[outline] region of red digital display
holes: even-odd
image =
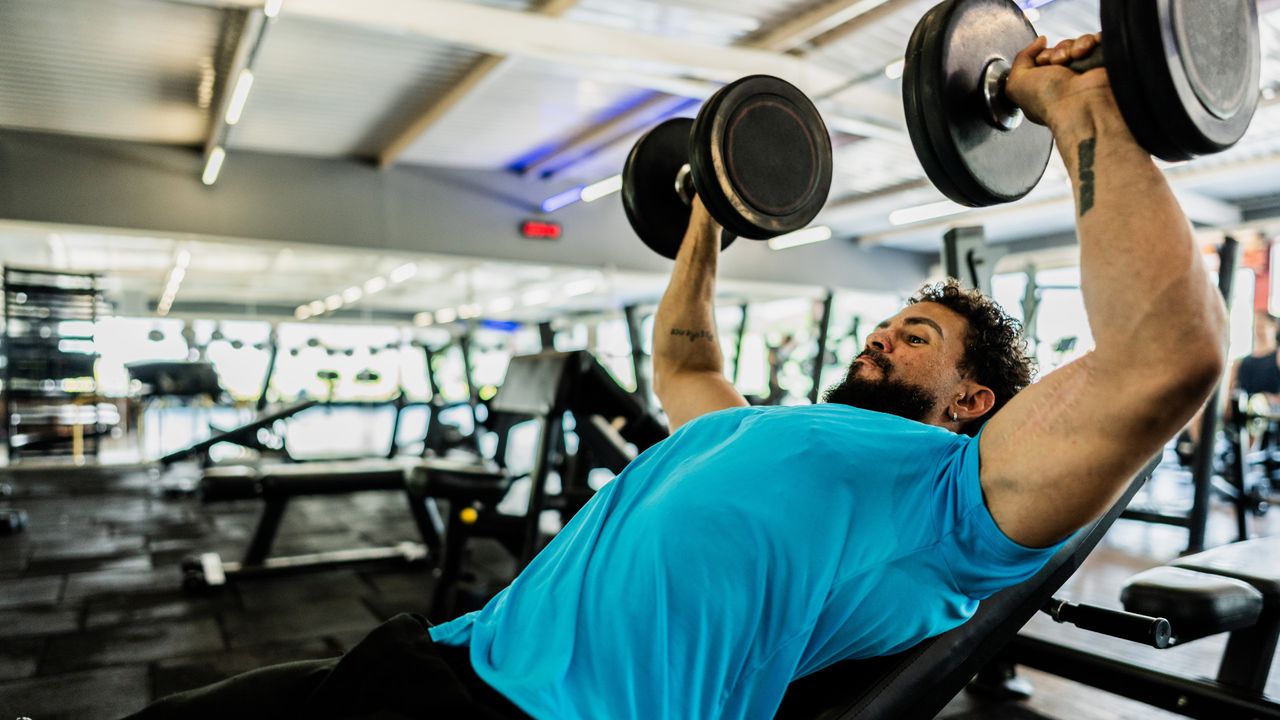
[[[542,221],[529,220],[522,223],[520,227],[521,235],[526,238],[535,239],[558,239],[562,233],[562,228],[558,223]]]

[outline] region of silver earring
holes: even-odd
[[[951,420],[954,422],[958,421],[958,414],[953,410],[951,413]]]

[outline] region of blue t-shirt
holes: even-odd
[[[432,639],[446,645],[470,645],[470,657],[478,675],[534,718],[768,718],[775,713],[789,682],[840,660],[892,654],[962,624],[974,613],[980,599],[1034,574],[1057,548],[1031,549],[1018,545],[1000,531],[983,503],[977,439],[889,415],[832,404],[797,407],[735,408],[702,416],[645,452],[593,498],[513,582],[482,609],[431,629]]]

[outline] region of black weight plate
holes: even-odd
[[[811,222],[827,201],[832,175],[831,140],[817,107],[798,89],[777,77],[759,75],[742,78],[720,89],[702,106],[691,133],[690,158],[695,188],[713,216],[733,235],[763,240],[803,228]]]
[[[1158,29],[1154,23],[1155,13],[1141,13],[1143,2],[1102,2],[1100,8],[1102,33],[1108,79],[1120,110],[1131,133],[1141,146],[1153,155],[1171,161],[1185,160],[1189,158],[1165,133],[1156,115],[1161,111],[1156,97],[1162,94],[1167,98],[1171,88],[1161,94],[1147,84],[1148,66],[1161,66],[1155,59],[1162,56],[1163,52],[1150,47],[1143,38],[1158,37]],[[1154,56],[1143,54],[1154,51],[1160,53]],[[1147,16],[1144,24],[1142,15]]]
[[[946,196],[961,204],[968,205],[975,204],[952,179],[929,138],[919,80],[925,74],[920,71],[924,41],[934,24],[934,18],[945,3],[934,7],[921,18],[910,37],[904,60],[904,71],[902,79],[902,92],[907,128],[915,152],[930,181]]]
[[[985,206],[1016,200],[1026,195],[1041,179],[1052,151],[1052,136],[1047,128],[1025,121],[1013,131],[998,129],[988,119],[980,99],[982,74],[989,62],[1002,58],[1009,62],[1038,36],[1021,10],[1012,0],[947,0],[928,12],[917,27],[904,71],[904,101],[911,86],[913,108],[908,108],[906,118],[913,143],[932,182],[953,201],[970,206]]]
[[[624,165],[622,197],[625,214],[634,230],[644,243],[656,252],[671,259],[675,260],[689,222],[691,211],[676,189],[676,178],[681,167],[688,162],[690,130],[694,121],[686,118],[673,118],[657,125],[640,138],[633,147]],[[731,243],[722,241],[722,250]]]
[[[1228,149],[1245,135],[1257,106],[1262,63],[1257,8],[1252,0],[1216,0],[1209,4],[1200,0],[1144,0],[1126,4],[1124,14],[1132,54],[1148,60],[1128,68],[1107,69],[1107,73],[1132,73],[1136,77],[1127,83],[1146,88],[1148,104],[1155,114],[1155,127],[1145,135],[1160,135],[1146,150],[1165,160],[1183,160]],[[1128,105],[1120,104],[1127,120],[1131,97]]]

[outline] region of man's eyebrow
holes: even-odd
[[[904,324],[909,325],[927,325],[936,331],[940,338],[945,339],[945,334],[940,325],[933,320],[926,317],[912,316],[904,319]]]

